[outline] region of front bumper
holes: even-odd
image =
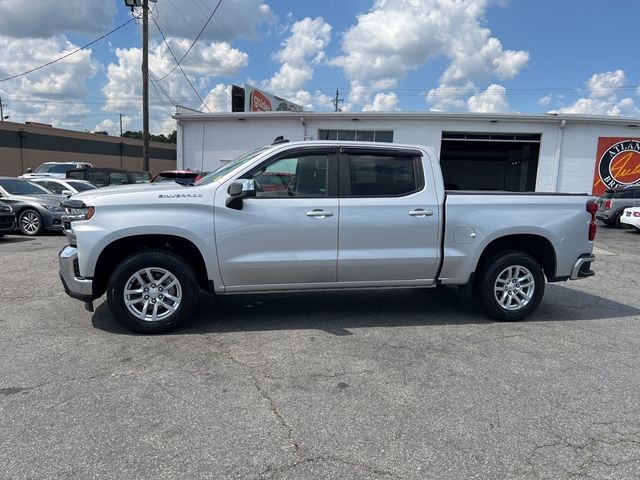
[[[575,261],[570,275],[570,279],[574,280],[591,277],[591,276],[595,275],[595,272],[591,270],[591,264],[595,259],[595,255],[591,254],[584,254]]]
[[[62,221],[62,212],[52,212],[47,210],[44,211],[42,216],[43,218],[43,225],[46,230],[62,230],[63,226]]]
[[[77,248],[71,246],[67,246],[59,252],[59,275],[63,284],[65,291],[70,297],[86,302],[90,302],[94,299],[93,292],[93,283],[92,279],[81,277],[79,273],[78,262],[78,252]]]

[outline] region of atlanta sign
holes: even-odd
[[[598,141],[597,161],[595,167],[593,188],[592,193],[599,196],[606,190],[636,184],[640,184],[640,139],[636,138],[624,138],[600,137]]]

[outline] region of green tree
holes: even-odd
[[[155,135],[150,133],[150,141],[154,141],[164,143],[173,144],[177,144],[177,132],[178,131],[174,130],[167,136],[164,134]],[[127,138],[142,139],[142,131],[127,131],[122,134],[122,137]]]

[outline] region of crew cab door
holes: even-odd
[[[340,184],[340,211],[338,265],[338,281],[362,283],[371,282],[385,282],[391,285],[395,282],[406,284],[408,280],[413,283],[428,285],[435,281],[439,264],[440,207],[430,167],[426,176],[424,168],[429,160],[418,151],[395,148],[382,149],[378,148],[364,149],[353,147],[342,147],[339,160]]]
[[[256,197],[244,199],[241,210],[226,207],[227,188],[220,188],[216,194],[215,232],[218,258],[225,291],[271,290],[294,285],[301,288],[337,281],[338,206],[337,156],[335,148],[302,148],[288,151],[266,161],[251,171],[242,175],[242,179],[253,179],[256,184]]]

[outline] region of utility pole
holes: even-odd
[[[2,101],[2,97],[0,97],[0,121],[4,121],[5,119],[4,113],[3,111],[3,107],[7,105],[5,104],[3,104]],[[8,116],[5,118],[9,118]]]
[[[123,135],[123,116],[125,116],[121,113],[119,113],[120,127],[120,137],[124,136]]]
[[[143,171],[149,171],[149,102],[148,79],[149,75],[148,60],[148,22],[149,0],[143,0],[142,8],[143,10],[143,55],[142,64],[143,86]]]
[[[339,91],[340,90],[336,89],[336,95],[334,99],[332,100],[332,104],[333,104],[335,108],[335,112],[338,112],[342,110],[339,108],[339,104],[344,102],[344,100],[339,98]]]

